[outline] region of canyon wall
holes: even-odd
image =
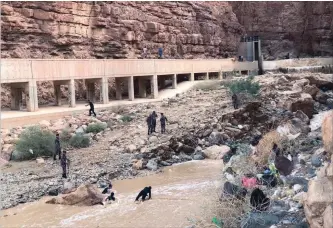
[[[143,48],[147,47],[148,57],[156,58],[158,54],[158,48],[162,47],[166,58],[217,58],[236,53],[240,36],[244,31],[230,5],[222,2],[219,5],[220,10],[213,10],[204,3],[194,2],[46,2],[2,2],[1,15],[2,30],[1,39],[2,58],[137,58],[141,56]]]
[[[158,47],[163,47],[165,58],[219,58],[234,55],[237,51],[238,43],[242,35],[259,35],[262,40],[263,52],[265,59],[284,58],[289,51],[293,57],[300,56],[333,56],[333,2],[46,2],[3,2],[1,8],[1,57],[6,58],[139,58],[142,54],[143,47],[147,47],[149,58],[157,58]]]
[[[294,57],[301,56],[333,56],[333,2],[298,2],[294,1],[280,2],[266,2],[230,2],[233,8],[233,12],[237,15],[238,21],[243,25],[247,35],[258,35],[262,40],[262,49],[265,59],[284,58],[288,52]]]

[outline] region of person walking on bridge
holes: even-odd
[[[89,115],[90,117],[92,113],[93,113],[96,118],[96,114],[94,110],[94,103],[93,105],[92,101],[88,100],[88,104],[86,106],[90,105],[88,106],[90,106]]]

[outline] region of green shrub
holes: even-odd
[[[107,124],[100,122],[96,122],[98,123],[92,123],[87,126],[86,132],[89,133],[98,133],[106,129],[107,128]]]
[[[23,131],[19,139],[17,140],[15,148],[16,152],[15,151],[15,156],[12,157],[13,160],[27,160],[41,156],[52,156],[54,152],[55,148],[55,135],[51,131],[42,129],[38,126],[29,127]],[[32,151],[33,153],[29,152]]]
[[[89,147],[90,143],[90,139],[89,137],[82,134],[77,134],[73,136],[72,136],[69,141],[69,145],[75,148],[84,148]]]
[[[245,79],[235,80],[228,83],[227,82],[225,86],[228,87],[231,92],[236,94],[243,93],[243,92],[246,93],[250,94],[253,96],[255,96],[259,94],[260,86],[258,82],[253,82],[254,76],[250,76]]]
[[[65,130],[64,128],[60,134],[60,138],[61,148],[64,149],[68,148],[69,146],[69,141],[72,136],[71,136],[70,132],[66,127]]]
[[[129,122],[133,120],[133,119],[134,118],[129,115],[125,115],[121,117],[121,121],[125,123]]]

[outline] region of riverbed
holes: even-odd
[[[221,177],[223,165],[222,161],[205,160],[201,161],[192,161],[164,168],[163,172],[148,176],[131,179],[121,180],[113,182],[117,200],[113,203],[105,206],[99,205],[88,207],[82,207],[46,204],[45,202],[50,197],[45,197],[36,202],[23,204],[16,207],[1,211],[0,223],[0,227],[118,227],[185,227],[195,223],[198,220],[211,218],[214,214],[212,203],[217,197],[221,183],[222,177]],[[152,199],[144,202],[136,203],[134,201],[137,193],[145,186],[152,186]]]

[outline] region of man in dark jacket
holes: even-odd
[[[59,134],[56,134],[55,145],[55,151],[53,155],[54,160],[56,160],[56,156],[58,155],[60,160],[61,158],[61,148]]]
[[[161,113],[160,121],[161,123],[161,132],[162,134],[165,133],[165,129],[166,121],[168,121],[166,117],[165,117],[163,113]]]
[[[146,120],[148,128],[148,134],[149,136],[152,132],[152,120],[151,115],[149,115]]]
[[[63,151],[62,158],[61,156],[61,160],[62,172],[63,170],[62,176],[63,178],[67,178],[67,169],[66,169],[68,166],[70,161],[69,160],[68,158],[67,160],[66,151]]]
[[[94,103],[93,105],[92,101],[88,100],[88,104],[86,106],[90,105],[88,106],[90,106],[89,115],[90,117],[92,113],[93,113],[96,118],[96,113],[94,111]]]
[[[156,132],[156,121],[157,115],[155,111],[153,111],[151,115],[152,130],[152,132]]]

